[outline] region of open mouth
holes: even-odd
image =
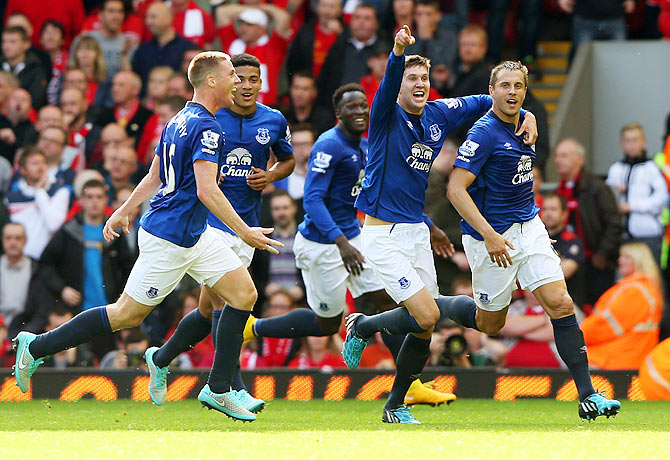
[[[253,93],[249,92],[243,92],[239,95],[241,96],[243,100],[248,102],[252,100],[253,98]]]
[[[424,99],[425,95],[425,91],[423,90],[417,90],[412,93],[412,95],[415,99],[422,100]]]
[[[513,108],[517,107],[518,103],[519,102],[515,99],[509,98],[510,99],[506,99],[506,103],[511,107]]]
[[[354,122],[358,124],[363,124],[367,123],[367,118],[363,117],[359,117],[354,119]]]

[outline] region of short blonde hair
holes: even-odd
[[[643,274],[660,290],[662,285],[661,280],[660,271],[650,249],[646,244],[639,242],[631,242],[625,243],[620,247],[620,253],[625,255],[633,259],[635,267],[635,271]]]
[[[225,53],[218,51],[207,51],[197,54],[191,61],[188,68],[188,79],[194,89],[197,89],[203,85],[207,76],[213,74],[216,70],[221,62],[222,62],[231,58]]]
[[[500,72],[504,70],[514,71],[518,70],[522,72],[524,76],[524,82],[526,87],[528,87],[528,68],[519,61],[503,61],[492,69],[489,82],[490,86],[494,87],[498,79]]]
[[[645,135],[644,130],[641,124],[637,122],[632,122],[626,124],[621,127],[620,132],[620,137],[622,137],[624,133],[628,131],[637,130],[641,133],[644,139]]]
[[[476,24],[468,24],[461,29],[459,33],[459,39],[464,35],[471,34],[479,36],[483,44],[483,45],[487,45],[488,40],[488,36],[486,30],[482,27]]]

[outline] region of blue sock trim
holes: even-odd
[[[552,324],[557,327],[571,327],[578,326],[578,322],[577,322],[575,314],[572,314],[572,315],[557,319],[551,319]]]
[[[208,322],[206,323],[211,323],[211,320],[205,317],[202,314],[199,309],[196,309],[198,313],[199,319],[200,320]]]
[[[236,314],[240,316],[247,317],[251,314],[251,310],[244,310],[235,308],[230,306],[231,305],[226,304],[225,309],[230,311],[232,313]]]
[[[111,326],[107,312],[107,307],[101,307],[100,310],[103,323],[104,327],[106,328],[109,333],[113,332]]]
[[[410,322],[415,329],[415,330],[411,332],[419,333],[424,332],[426,331],[421,327],[420,326],[414,317],[410,314],[409,316]]]
[[[217,318],[219,318],[221,314],[221,310],[213,310],[212,315],[212,319]]]

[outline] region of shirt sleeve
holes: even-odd
[[[210,123],[197,123],[198,130],[195,133],[192,148],[192,162],[199,160],[204,160],[213,162],[218,164],[220,150],[223,144],[222,132],[220,126],[214,122]]]
[[[293,150],[291,142],[291,133],[286,120],[282,114],[280,117],[280,123],[279,130],[280,134],[275,142],[272,146],[272,151],[278,159],[283,158],[289,157],[293,154]]]
[[[482,115],[492,107],[492,98],[487,95],[475,95],[471,96],[445,99],[439,99],[436,104],[445,118],[445,121],[450,130],[455,128],[466,122],[467,122],[478,116]]]
[[[338,163],[340,160],[335,149],[328,148],[322,144],[316,144],[313,148],[309,158],[304,189],[303,206],[305,211],[321,234],[326,236],[331,242],[343,233],[335,223],[326,206],[325,201],[333,177]]]
[[[423,213],[422,216],[423,221],[428,227],[429,228],[433,227],[434,223],[426,213]]]
[[[479,174],[492,152],[488,134],[481,126],[476,126],[471,128],[464,143],[458,148],[458,155],[454,163],[454,167],[459,167],[467,170],[476,176]]]
[[[573,239],[564,243],[564,251],[560,254],[563,258],[572,260],[579,264],[580,264],[584,261],[585,255],[582,242],[579,238],[573,238]]]
[[[397,100],[403,76],[404,68],[405,55],[397,56],[391,51],[387,64],[385,74],[374,97],[370,113],[370,123],[381,124],[390,117],[393,107]]]

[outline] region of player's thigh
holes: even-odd
[[[436,298],[440,295],[437,281],[437,276],[432,248],[430,241],[430,233],[427,226],[422,225],[419,232],[413,234],[415,246],[413,265],[426,287],[433,297]]]
[[[345,268],[336,245],[332,244],[321,244],[308,240],[298,233],[294,243],[294,252],[296,256],[296,265],[301,271],[306,289],[307,303],[317,316],[324,318],[333,318],[342,314],[346,304],[346,289],[349,275]]]
[[[557,317],[568,316],[562,313],[572,310],[572,302],[567,293],[560,258],[554,249],[544,225],[537,216],[532,220],[523,224],[523,244],[526,249],[526,258],[524,263],[519,267],[518,278],[520,284],[523,289],[527,289],[534,293],[538,292],[539,296],[536,296],[551,317]],[[544,298],[544,304],[540,298]]]
[[[247,244],[238,236],[222,230],[215,229],[216,236],[232,249],[239,258],[244,266],[248,268],[250,265],[254,255],[255,249]]]
[[[208,227],[194,247],[194,257],[186,272],[198,283],[213,287],[226,275],[241,268],[247,273],[247,278],[253,288],[253,283],[246,269],[243,265],[240,259],[234,251],[218,237],[215,229]],[[240,295],[230,292],[229,296],[239,303],[246,292],[244,288],[248,286],[244,284],[240,284]],[[215,289],[215,292],[221,296],[224,300],[228,301],[228,298],[220,295],[219,291]]]
[[[467,259],[471,268],[473,292],[475,302],[479,310],[490,312],[500,311],[508,307],[511,301],[512,292],[516,289],[516,278],[519,267],[523,262],[520,257],[513,258],[513,264],[504,268],[491,261],[490,256],[483,241],[479,241],[469,235],[464,235],[462,240]]]
[[[138,244],[140,253],[128,278],[124,291],[130,297],[139,304],[150,306],[154,306],[160,303],[167,295],[171,293],[187,272],[192,261],[193,248],[182,248],[168,241],[154,236],[140,228],[138,235]]]
[[[363,254],[367,262],[373,269],[386,291],[397,305],[410,298],[426,287],[413,265],[410,254],[414,251],[412,241],[407,241],[392,234],[395,229],[393,225],[372,225],[363,227],[362,233],[363,245]]]
[[[229,271],[219,278],[213,286],[211,286],[213,293],[224,299],[225,303],[235,308],[245,310],[251,310],[257,299],[257,293],[252,279],[247,269],[240,265],[236,270]]]
[[[356,298],[368,293],[373,293],[381,291],[384,292],[384,286],[371,265],[367,261],[362,264],[363,269],[357,277],[352,274],[348,274],[347,283],[350,291],[353,297]],[[350,244],[363,253],[363,243],[361,235],[358,236],[350,240]],[[384,295],[386,303],[393,303],[385,292]]]
[[[111,329],[114,331],[138,326],[154,308],[154,306],[140,303],[135,300],[124,292],[116,302],[107,306],[106,310]]]

